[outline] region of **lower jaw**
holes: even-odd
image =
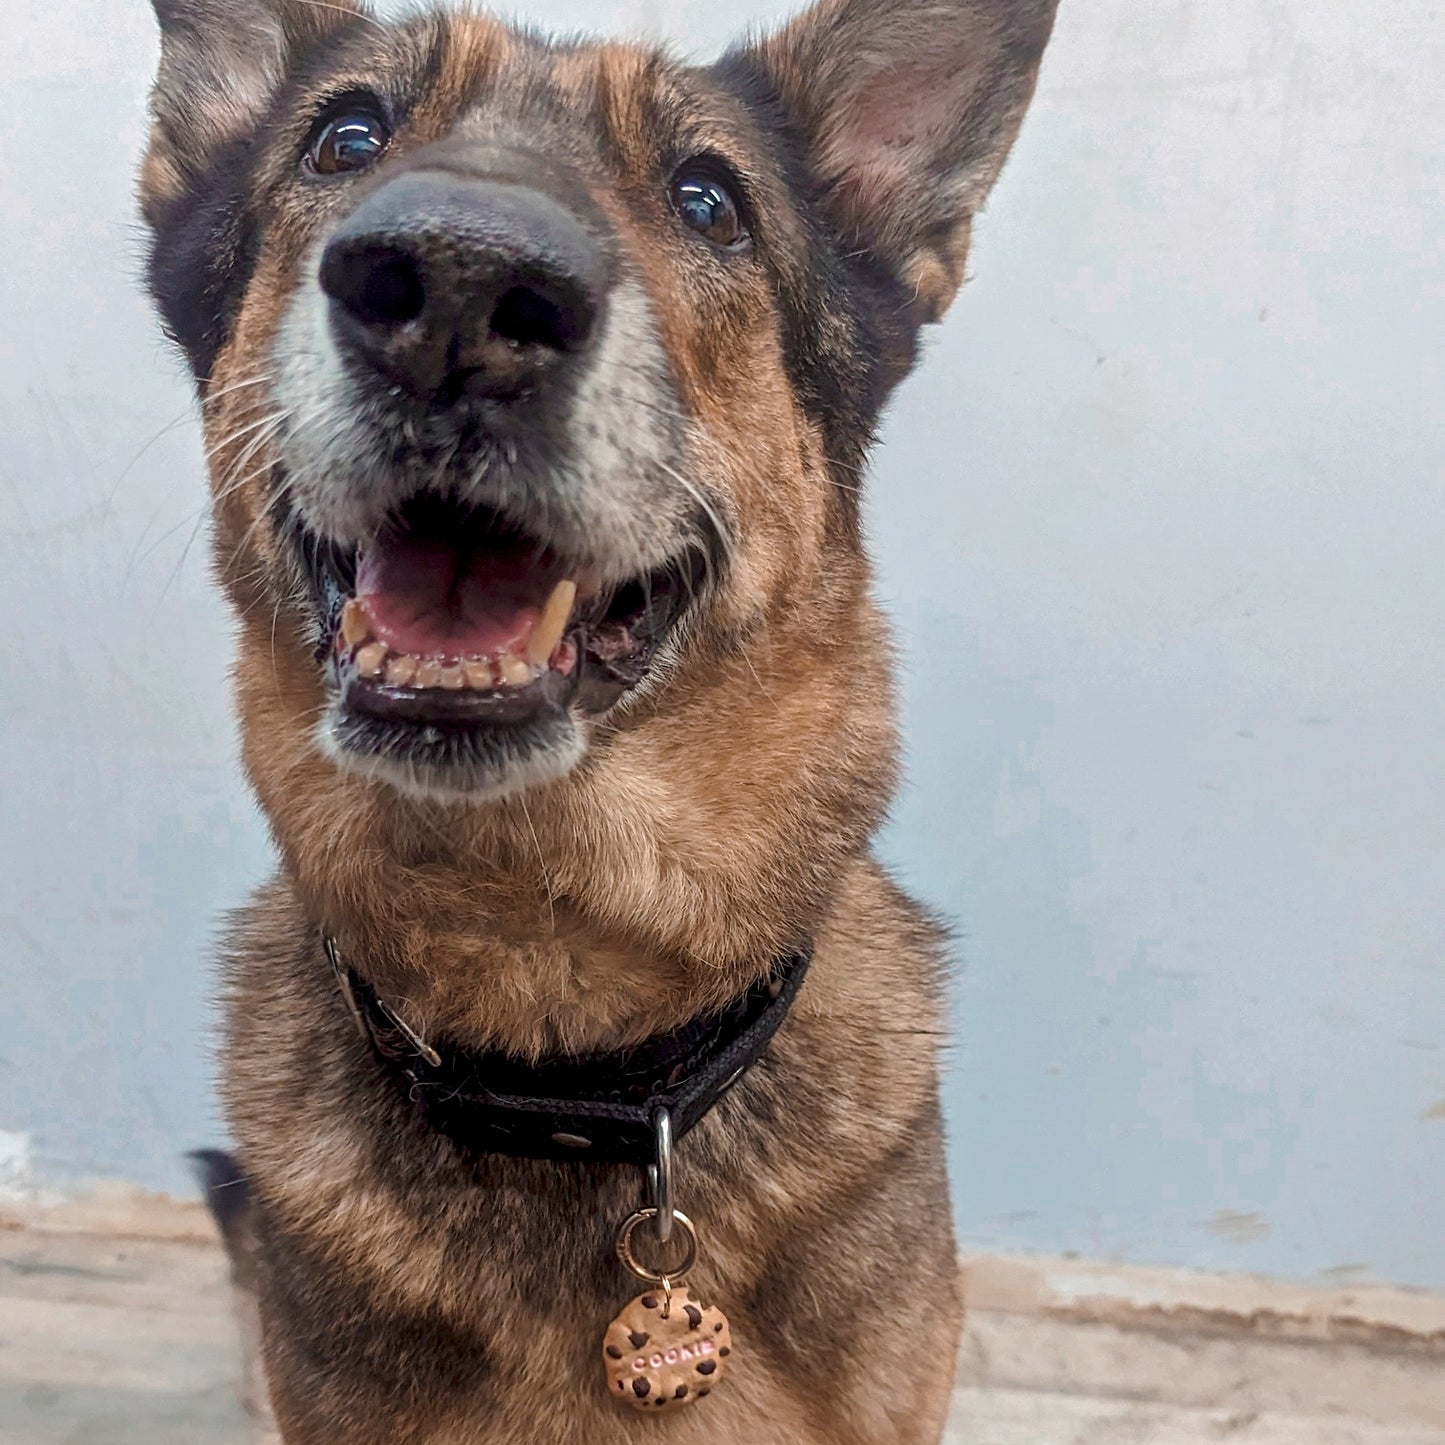
[[[322,724],[322,746],[342,769],[384,782],[411,796],[477,804],[494,802],[561,779],[573,770],[586,750],[582,728],[564,702],[543,701],[532,706],[524,717],[477,726],[442,721],[414,722],[348,707],[344,699],[335,700]]]

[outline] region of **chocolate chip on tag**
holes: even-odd
[[[674,1288],[670,1307],[653,1292],[632,1301],[609,1327],[602,1343],[609,1393],[651,1413],[684,1408],[702,1398],[723,1380],[731,1353],[730,1329],[722,1313],[695,1300],[685,1288]]]

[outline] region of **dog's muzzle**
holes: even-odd
[[[643,285],[619,258],[617,238],[580,180],[545,159],[447,144],[418,153],[404,169],[380,170],[313,256],[276,345],[276,370],[287,417],[280,445],[286,512],[311,576],[332,696],[322,736],[337,757],[424,790],[496,795],[562,775],[586,746],[578,718],[604,713],[640,683],[723,549],[713,506],[685,476],[687,433],[672,373]]]

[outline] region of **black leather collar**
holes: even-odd
[[[434,1047],[417,1037],[342,958],[329,938],[325,943],[344,996],[364,1037],[396,1084],[423,1111],[428,1123],[467,1153],[647,1165],[655,1158],[654,1122],[659,1109],[670,1112],[674,1137],[682,1138],[764,1053],[795,999],[811,959],[810,950],[780,961],[769,976],[721,1013],[694,1020],[675,1031],[612,1053],[547,1058],[533,1065],[501,1053],[470,1053],[441,1044]]]

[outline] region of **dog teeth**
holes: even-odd
[[[342,614],[340,634],[348,648],[354,649],[369,639],[371,633],[370,620],[362,603],[355,598],[347,602]]]
[[[385,645],[379,642],[369,644],[361,649],[356,656],[356,667],[361,676],[368,679],[374,679],[381,676],[386,665],[388,651]]]
[[[534,667],[541,668],[546,666],[561,641],[578,594],[577,584],[570,580],[564,580],[556,585],[533,629],[527,650],[527,659]]]
[[[564,636],[578,593],[577,584],[569,579],[557,585],[543,609],[522,656],[507,652],[496,658],[473,656],[462,658],[426,657],[392,652],[386,643],[373,639],[370,617],[363,603],[353,598],[343,608],[334,648],[341,659],[350,656],[359,677],[371,681],[382,680],[391,687],[431,690],[489,692],[499,689],[516,690],[529,686],[551,666],[568,676],[576,665],[576,649]]]
[[[390,658],[387,663],[385,677],[389,685],[400,687],[409,687],[414,683],[419,666],[418,658],[408,655],[398,655]]]
[[[390,654],[384,643],[372,642],[355,654],[355,666],[361,676],[368,679],[383,678],[389,686],[452,691],[491,691],[499,688],[517,689],[528,685],[536,679],[539,669],[512,654],[505,654],[494,663],[487,658],[474,657],[458,660],[419,657],[407,654]]]
[[[533,681],[533,671],[527,662],[511,654],[504,654],[498,661],[498,674],[501,685],[510,688],[521,688]]]
[[[478,691],[489,691],[496,686],[496,674],[490,662],[486,658],[474,657],[466,659],[462,665],[467,688]]]

